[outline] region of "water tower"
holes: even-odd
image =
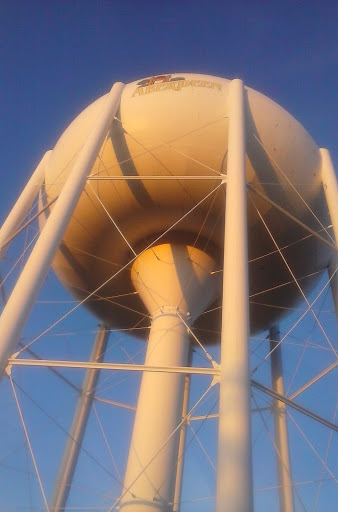
[[[0,319],[0,363],[2,372],[20,364],[88,368],[56,484],[49,504],[50,510],[64,510],[91,404],[90,396],[99,368],[121,369],[122,365],[101,362],[108,330],[112,327],[123,330],[130,323],[138,325],[147,347],[144,365],[124,365],[132,371],[143,371],[131,443],[121,497],[111,505],[125,512],[179,511],[188,375],[208,374],[220,388],[216,512],[249,512],[253,510],[250,420],[250,385],[248,345],[249,335],[269,329],[273,389],[264,390],[276,399],[275,422],[276,443],[279,453],[280,511],[294,511],[289,458],[285,403],[312,417],[313,413],[284,396],[278,324],[286,310],[304,299],[315,317],[307,297],[317,282],[320,270],[329,269],[336,311],[338,307],[337,282],[338,196],[337,181],[328,152],[318,147],[302,126],[279,105],[239,81],[198,74],[167,74],[125,84],[116,83],[109,93],[88,106],[68,127],[52,151],[47,152],[0,231],[0,245],[2,253],[18,230],[37,193],[41,233]],[[44,361],[14,357],[21,332],[51,264],[61,282],[75,298],[101,320],[104,329],[98,334],[90,362]],[[221,342],[221,364],[211,361],[210,368],[190,367],[191,342],[204,346]],[[249,296],[260,293],[260,301],[249,303]],[[333,430],[337,426],[325,422]]]

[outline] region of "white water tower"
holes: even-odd
[[[249,512],[253,510],[250,418],[249,336],[270,329],[273,397],[276,401],[275,422],[281,512],[294,512],[285,405],[298,407],[284,395],[278,325],[285,313],[304,299],[312,310],[307,298],[323,269],[328,269],[337,313],[338,309],[337,281],[338,199],[337,181],[328,152],[319,148],[302,126],[280,106],[256,91],[243,86],[242,81],[195,74],[174,74],[148,78],[127,85],[116,83],[110,92],[86,108],[67,128],[52,151],[47,152],[0,231],[0,246],[3,253],[38,193],[41,233],[0,319],[0,360],[2,371],[14,365],[79,366],[88,370],[57,480],[49,505],[51,511],[64,510],[91,404],[89,397],[98,373],[105,363],[96,359],[103,353],[109,328],[125,329],[136,324],[148,348],[142,369],[130,364],[123,369],[143,370],[143,374],[121,497],[111,506],[127,512],[165,512],[179,510],[188,386],[186,375],[207,374],[219,387],[219,421],[216,512]],[[50,266],[70,293],[100,319],[105,328],[97,337],[91,362],[81,364],[69,361],[41,361],[13,357],[23,328]],[[221,361],[206,368],[190,367],[191,343],[206,346],[221,343]],[[249,297],[259,294],[259,301],[249,303]],[[104,368],[121,369],[121,365],[110,364]]]

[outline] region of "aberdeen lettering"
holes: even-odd
[[[145,94],[167,90],[178,91],[186,87],[199,87],[210,88],[215,89],[221,91],[222,87],[220,83],[205,80],[187,79],[183,77],[171,77],[171,75],[161,75],[159,76],[151,77],[138,82],[137,87],[132,96],[141,96]]]

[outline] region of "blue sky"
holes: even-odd
[[[140,2],[94,1],[46,2],[33,0],[28,2],[14,0],[0,2],[1,117],[2,169],[15,171],[18,176],[18,185],[22,184],[45,150],[52,147],[71,119],[94,99],[108,90],[114,81],[119,80],[127,82],[145,76],[166,72],[204,72],[228,78],[238,77],[278,102],[294,115],[308,130],[320,146],[327,145],[337,163],[336,119],[337,115],[337,7],[334,1],[290,1],[272,2],[266,1],[162,2],[154,1]],[[5,196],[10,201],[14,199],[17,189],[9,184]]]
[[[242,78],[246,84],[274,99],[299,120],[319,145],[328,148],[337,170],[338,164],[337,128],[338,52],[338,7],[335,1],[184,1],[161,2],[157,1],[32,1],[2,0],[0,6],[0,126],[1,156],[0,218],[2,222],[21,189],[46,150],[52,148],[67,125],[86,106],[109,89],[115,81],[129,82],[139,78],[169,72],[199,72],[227,78]],[[43,426],[46,421],[25,402],[31,428],[37,430],[41,421],[44,434],[35,444],[46,476],[45,484],[49,491],[57,463],[53,452],[51,468],[43,454],[55,443],[54,451],[61,450],[64,438],[49,425],[55,437]],[[62,340],[47,355],[76,354],[82,338],[86,337],[80,352],[83,357],[88,353],[96,321],[79,313],[63,327],[71,331],[81,323],[82,333],[73,336],[77,341]],[[47,409],[53,401],[60,421],[65,425],[70,421],[71,407],[65,411],[61,402],[73,403],[74,396],[52,384],[51,391],[39,393],[41,402]],[[295,469],[300,480],[315,479],[320,473],[320,466],[304,448],[298,447]],[[202,494],[214,494],[214,476],[210,468],[186,479],[186,495],[198,486]],[[0,474],[0,488],[5,482],[6,492],[0,510],[9,510],[9,503],[15,504],[13,489],[18,488],[18,473],[3,470]],[[86,458],[82,475],[77,476],[80,483],[93,479],[101,492],[106,492],[110,484],[105,473],[99,474]],[[319,397],[329,395],[327,386],[334,388],[336,382],[332,378],[316,389],[317,396],[310,395],[304,399],[308,406],[315,399],[319,412],[332,414],[332,403],[326,410]],[[262,493],[257,498],[257,512],[277,511],[275,490]],[[318,505],[318,511],[334,512],[334,504],[338,497],[328,483],[324,483],[328,490]],[[102,417],[111,436],[119,438],[120,449],[116,456],[122,460],[126,443],[112,426],[115,422],[102,411]],[[42,291],[42,298],[61,298],[63,293],[54,277],[49,276],[49,286]],[[324,459],[328,434],[319,428],[314,433],[313,441]],[[38,396],[37,372],[33,371],[28,376],[23,374],[19,377],[34,396]],[[94,441],[87,440],[88,446],[99,451],[107,465],[105,450],[95,430],[95,419],[91,418]],[[309,335],[316,340],[320,334],[307,321],[296,334],[303,340]],[[111,395],[110,399],[135,399],[135,387],[130,386]],[[27,336],[38,331],[37,326],[45,312],[41,309],[34,312]],[[10,396],[3,398],[8,388],[2,383],[2,404],[9,408],[9,419],[16,414]],[[212,425],[201,437],[214,457],[215,447],[208,439],[216,434]],[[268,440],[258,437],[259,447],[273,466]],[[206,462],[197,450],[186,466],[191,469]],[[8,457],[14,467],[25,468],[24,453]],[[267,477],[260,479],[261,461],[257,458],[257,487],[268,486]],[[204,503],[181,511],[212,511],[212,504]],[[304,368],[316,374],[315,358],[311,352]],[[306,503],[314,504],[316,488],[301,496]],[[25,483],[20,491],[28,503],[29,485]],[[338,336],[332,318],[328,325],[331,336]],[[9,442],[15,444],[21,433],[18,427]],[[130,429],[130,419],[117,418],[118,422]],[[56,316],[68,308],[61,303],[54,312]],[[33,485],[33,502],[39,503],[38,490]],[[1,432],[10,430],[10,420],[1,426]],[[126,340],[131,351],[138,349],[132,340]],[[78,495],[74,494],[72,504],[82,503]],[[323,309],[332,309],[332,304],[324,302]],[[291,447],[297,448],[296,432]],[[323,367],[332,361],[328,358],[322,361]],[[272,484],[275,477],[274,469],[270,470]],[[81,382],[81,375],[71,376]],[[46,346],[42,344],[38,348],[43,352]],[[303,426],[311,431],[304,419]]]

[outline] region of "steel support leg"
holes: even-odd
[[[33,250],[2,313],[0,320],[0,377],[5,369],[9,357],[15,350],[23,328],[46,276],[58,247],[61,241],[70,219],[85,185],[86,180],[113,120],[119,105],[124,85],[116,82],[108,95],[100,117],[79,154],[72,170],[64,186]]]
[[[219,412],[218,462],[217,479],[216,512],[251,512],[253,508],[251,449],[250,406],[249,352],[248,346],[249,332],[248,262],[247,243],[247,211],[245,149],[245,115],[243,83],[239,80],[233,80],[230,85],[229,106],[229,130],[224,249],[222,329],[221,338],[221,366]]]
[[[294,512],[294,507],[291,472],[287,426],[286,409],[285,403],[275,399],[273,407],[275,434],[275,440],[277,455],[277,467],[279,490],[279,494],[280,512]],[[279,328],[276,326],[270,329],[270,349],[272,352],[270,356],[271,364],[272,389],[278,393],[284,396],[283,370],[282,361],[281,345],[276,346],[280,340],[280,335]]]
[[[32,204],[42,185],[45,174],[45,169],[52,151],[47,151],[31,177],[25,187],[2,226],[0,230],[0,259],[4,256],[8,240],[19,226],[24,219],[32,205]]]
[[[51,496],[49,509],[54,512],[63,512],[65,509],[81,447],[94,397],[100,370],[96,369],[87,369],[85,375],[83,383],[76,407],[68,437],[59,469],[55,485]],[[102,362],[110,333],[104,327],[99,326],[90,357],[90,362]]]
[[[180,433],[180,437],[178,453],[178,459],[176,476],[175,493],[173,512],[180,512],[181,506],[182,484],[183,478],[184,460],[184,456],[186,440],[187,420],[182,425]],[[186,375],[185,379],[184,390],[183,402],[182,415],[182,420],[187,416],[188,410],[189,397],[190,387],[191,375]],[[189,367],[191,364],[191,360],[192,350],[190,346]]]

